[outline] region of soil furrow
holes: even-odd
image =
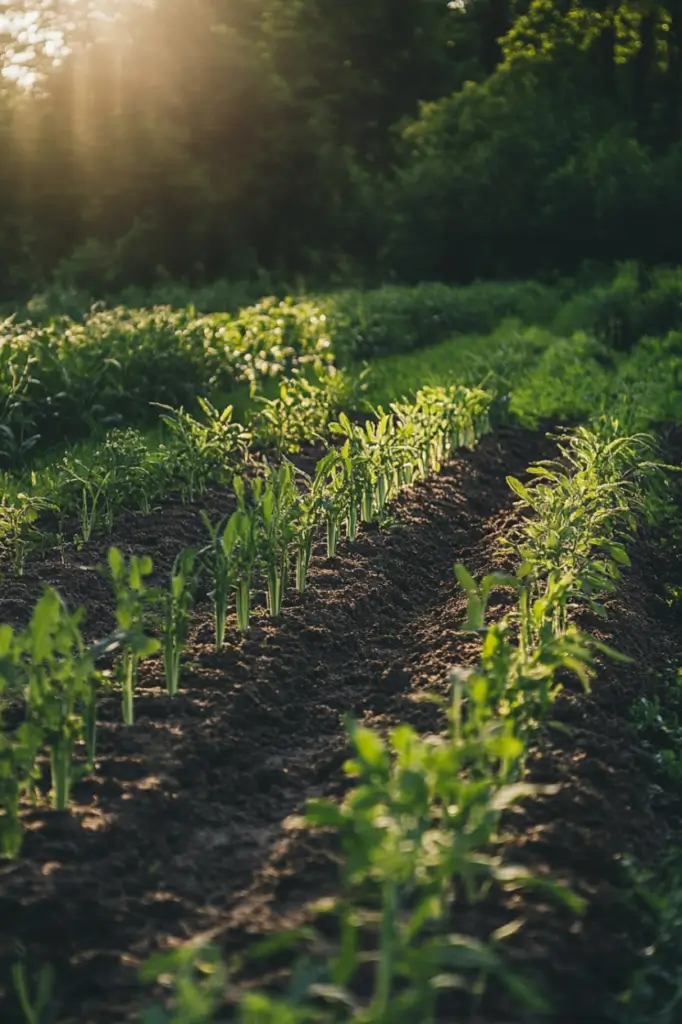
[[[274,626],[259,616],[246,640],[232,633],[224,653],[213,652],[209,608],[201,609],[181,695],[172,702],[160,691],[160,665],[149,664],[136,699],[137,724],[132,730],[120,726],[118,700],[106,699],[97,775],[77,785],[75,812],[68,818],[43,811],[26,810],[28,833],[21,859],[0,869],[2,1020],[19,1020],[7,979],[9,965],[25,950],[29,967],[50,961],[58,974],[58,1022],[101,1023],[130,1021],[145,996],[136,980],[136,966],[156,949],[206,928],[227,929],[238,942],[243,920],[252,934],[270,927],[275,917],[286,922],[330,875],[323,855],[286,831],[285,822],[312,794],[340,791],[346,744],[341,720],[347,711],[370,722],[390,724],[401,719],[428,724],[429,711],[409,699],[413,689],[444,681],[447,663],[469,655],[454,633],[458,610],[452,574],[453,561],[464,560],[476,573],[488,569],[492,538],[512,503],[504,475],[521,475],[530,460],[547,455],[548,443],[542,435],[507,429],[490,438],[398,501],[392,525],[385,531],[367,530],[335,560],[318,559],[305,600],[289,607],[282,623]],[[196,542],[197,517],[176,510],[168,523],[142,521],[143,546],[131,518],[114,541],[126,551],[143,549],[165,565],[175,548]],[[72,598],[88,603],[90,585],[96,626],[105,623],[111,607],[97,577],[54,562],[46,576]],[[22,598],[16,587],[7,598],[14,620],[23,619],[37,573]],[[290,860],[305,871],[303,894]],[[158,550],[149,541],[162,537]]]

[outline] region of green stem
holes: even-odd
[[[220,583],[216,582],[216,588],[214,600],[214,617],[216,642],[215,643],[216,651],[221,651],[224,645],[226,628],[226,623],[229,601],[229,587],[226,580],[221,579]]]
[[[395,927],[397,915],[397,889],[395,883],[387,880],[382,889],[382,915],[381,922],[379,960],[373,1009],[380,1018],[387,1013],[391,995],[393,975],[393,967],[395,936]]]
[[[238,629],[242,632],[248,632],[250,621],[250,579],[238,581],[236,588],[236,601],[237,623]]]
[[[53,808],[57,811],[66,811],[68,807],[72,778],[71,774],[72,762],[71,756],[72,748],[70,743],[63,741],[57,743],[52,747],[50,757],[51,761]]]
[[[331,558],[335,556],[337,551],[339,530],[338,523],[332,516],[328,516],[327,521],[327,556]]]
[[[347,534],[349,541],[353,542],[356,539],[357,533],[358,511],[355,502],[351,501],[347,521]]]
[[[268,608],[271,618],[276,619],[281,616],[283,604],[283,577],[278,567],[272,566],[269,571],[268,578]]]
[[[300,542],[297,550],[296,567],[296,585],[298,593],[302,595],[305,591],[311,554],[312,538],[310,531],[306,531],[306,533]]]
[[[136,658],[132,650],[126,649],[124,653],[123,672],[123,719],[125,724],[130,726],[134,724],[134,691],[136,671]]]
[[[373,491],[372,487],[369,483],[363,490],[361,505],[361,512],[362,520],[366,523],[371,523],[373,519],[373,510],[374,506],[373,497]]]
[[[89,697],[85,705],[83,713],[86,750],[88,764],[93,767],[96,755],[97,737],[97,690],[93,684]]]

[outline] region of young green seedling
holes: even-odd
[[[237,627],[242,632],[247,632],[250,624],[251,598],[254,574],[259,552],[261,506],[263,487],[263,480],[257,479],[251,483],[251,500],[247,501],[245,484],[241,477],[234,477],[234,487],[238,502],[238,507],[228,521],[222,539],[223,547],[228,560],[236,601]]]
[[[176,557],[171,574],[170,587],[164,597],[164,639],[163,644],[164,668],[167,692],[174,697],[179,689],[182,655],[186,647],[189,633],[196,581],[196,552],[188,548]]]
[[[261,497],[260,510],[262,521],[262,533],[261,542],[267,580],[267,600],[269,613],[272,618],[278,618],[282,615],[283,598],[288,576],[291,553],[295,535],[295,519],[297,511],[297,496],[293,468],[290,464],[286,463],[277,469],[269,468],[266,483]]]
[[[108,562],[116,598],[116,621],[121,632],[122,654],[119,664],[119,677],[123,694],[123,720],[126,725],[134,724],[134,696],[138,675],[138,667],[141,660],[157,652],[161,646],[158,640],[147,634],[145,627],[145,614],[149,608],[159,597],[158,591],[147,588],[144,580],[153,570],[152,560],[147,556],[131,556],[128,564],[118,548],[113,547],[109,549]]]

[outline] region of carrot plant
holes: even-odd
[[[148,588],[144,582],[153,570],[152,560],[147,556],[131,556],[128,563],[119,549],[111,547],[108,556],[108,563],[116,599],[116,620],[120,631],[122,652],[118,665],[118,674],[123,696],[123,719],[126,725],[134,724],[134,693],[137,682],[139,664],[141,660],[157,652],[161,646],[159,641],[146,632],[145,616],[152,603],[158,600],[158,591]]]

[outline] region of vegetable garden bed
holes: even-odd
[[[70,816],[28,810],[28,830],[20,860],[0,866],[0,907],[2,914],[3,1019],[12,1019],[9,968],[24,947],[32,964],[51,962],[57,972],[61,1021],[123,1022],[150,996],[136,981],[136,968],[155,948],[238,917],[247,892],[283,842],[282,822],[312,795],[337,791],[347,742],[341,718],[347,711],[373,723],[435,717],[409,700],[412,686],[432,686],[443,673],[413,679],[431,645],[441,637],[443,606],[455,593],[451,567],[455,558],[482,558],[514,498],[504,484],[505,472],[522,473],[529,459],[548,449],[543,435],[513,429],[485,439],[475,451],[462,454],[439,475],[397,499],[394,526],[384,533],[368,528],[353,547],[344,543],[337,558],[316,561],[307,598],[289,609],[280,626],[259,619],[246,640],[233,631],[221,655],[213,650],[210,606],[203,607],[187,658],[196,664],[173,702],[164,694],[161,663],[143,665],[136,697],[136,726],[129,730],[120,723],[120,696],[104,699],[96,776],[74,788],[75,808]],[[67,556],[66,566],[56,552],[3,587],[0,614],[2,621],[25,622],[44,582],[56,586],[72,608],[83,603],[89,611],[86,627],[98,636],[111,627],[112,611],[107,583],[87,567],[102,559],[110,542],[132,553],[151,553],[158,567],[165,570],[178,549],[204,537],[197,510],[171,506],[150,517],[124,517],[105,545]],[[285,861],[267,874],[272,893],[285,894],[291,867]],[[301,899],[312,896],[316,877],[306,870]],[[451,657],[462,657],[461,640],[450,630]],[[258,917],[249,911],[250,926],[258,926]]]
[[[199,605],[181,691],[172,701],[164,692],[162,664],[153,659],[142,665],[133,730],[120,724],[120,696],[104,697],[96,773],[74,787],[72,814],[26,810],[27,833],[20,859],[0,865],[0,1018],[21,1022],[10,970],[21,956],[30,970],[50,962],[56,972],[56,1019],[62,1024],[119,1024],[137,1019],[151,992],[137,978],[138,967],[154,952],[209,930],[226,953],[242,951],[256,938],[295,927],[306,919],[305,903],[336,891],[335,849],[326,836],[297,829],[295,819],[308,797],[341,795],[347,784],[340,767],[349,753],[343,714],[383,730],[408,721],[424,733],[440,729],[440,711],[413,698],[428,691],[446,692],[449,666],[475,662],[479,643],[460,631],[466,616],[466,601],[453,580],[452,564],[463,561],[477,578],[506,564],[495,543],[517,517],[505,476],[524,478],[526,465],[552,451],[544,434],[504,428],[453,460],[440,473],[398,496],[388,530],[364,527],[354,544],[343,543],[336,558],[314,560],[307,594],[293,601],[280,625],[258,615],[245,639],[231,629],[223,652],[215,653],[209,602]],[[627,985],[640,950],[650,940],[649,923],[616,856],[630,852],[645,866],[682,833],[682,810],[674,788],[634,727],[632,703],[657,691],[661,679],[682,663],[682,628],[662,599],[662,582],[681,569],[660,553],[656,536],[644,534],[633,556],[633,567],[608,603],[609,619],[583,623],[637,662],[604,664],[590,697],[569,681],[551,716],[563,727],[544,731],[530,762],[531,781],[560,783],[559,793],[534,798],[507,815],[508,846],[514,860],[569,883],[590,905],[584,918],[576,918],[542,895],[492,893],[484,903],[458,910],[453,929],[482,937],[521,915],[526,924],[505,942],[509,963],[544,980],[563,1020],[611,1021],[604,1008]],[[5,581],[0,599],[0,621],[24,624],[45,581],[56,587],[71,606],[87,606],[87,632],[96,637],[111,629],[113,610],[106,583],[88,567],[103,559],[111,542],[127,553],[150,554],[165,575],[179,549],[200,542],[205,533],[197,508],[170,504],[148,517],[123,516],[103,545],[31,561],[23,577]],[[492,984],[481,1002],[447,1001],[445,1021],[461,1010],[489,1024],[525,1019]],[[254,973],[276,983],[288,960],[280,954]],[[200,504],[216,515],[225,513],[224,497],[213,491]],[[503,614],[507,593],[501,590],[491,606]]]

